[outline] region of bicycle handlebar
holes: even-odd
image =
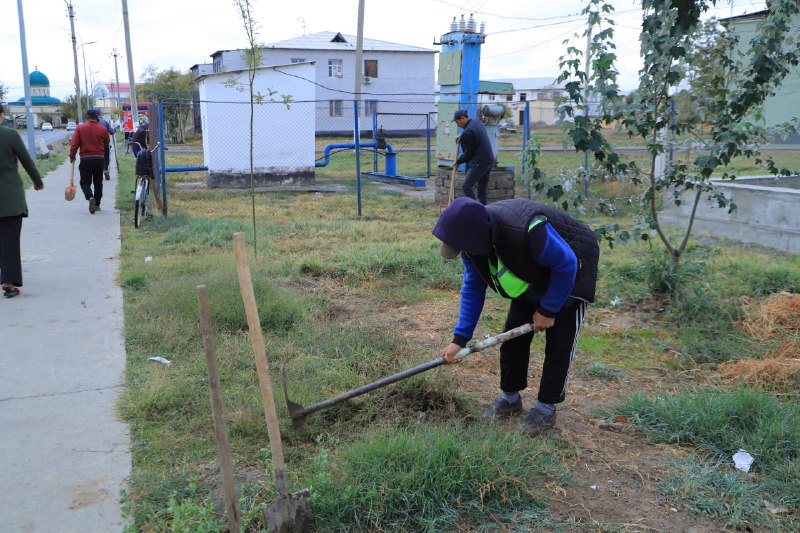
[[[139,149],[139,150],[143,150],[143,148],[139,142],[135,141],[128,140],[127,143],[129,145],[137,145]],[[155,150],[159,148],[161,144],[159,140],[153,148],[148,150],[152,153],[156,151]],[[165,150],[167,149],[165,146]]]

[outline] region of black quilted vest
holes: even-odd
[[[549,282],[549,269],[535,262],[528,254],[528,227],[534,217],[544,215],[548,222],[572,249],[578,260],[578,268],[571,297],[594,303],[599,256],[599,246],[593,231],[586,225],[549,206],[524,199],[512,199],[497,202],[486,205],[492,227],[492,243],[495,253],[515,275],[531,284],[525,296],[537,302],[544,295]],[[489,287],[493,287],[487,257],[468,254],[463,254],[474,264],[482,278]]]

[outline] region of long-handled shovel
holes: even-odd
[[[70,181],[69,185],[65,189],[65,198],[67,201],[71,201],[75,198],[76,192],[76,188],[74,184],[74,172],[75,162],[72,160],[70,170]]]
[[[445,363],[444,358],[440,357],[435,359],[385,378],[341,394],[324,401],[305,407],[290,400],[288,396],[285,369],[282,370],[283,389],[289,413],[295,425],[299,425],[304,417],[312,413],[338,404],[355,397],[426,371],[441,365]],[[533,331],[533,323],[517,327],[464,348],[453,356],[453,360],[459,360],[473,353],[479,352],[487,348]]]
[[[451,173],[450,180],[450,184],[448,201],[448,205],[454,201],[455,195],[455,181],[457,173],[457,165],[454,163]],[[458,158],[460,146],[460,142],[457,142],[455,151],[456,159]]]
[[[259,316],[254,293],[247,255],[245,237],[243,233],[237,233],[233,235],[238,277],[248,325],[257,371],[270,442],[274,474],[278,499],[266,512],[266,521],[272,533],[301,533],[312,529],[310,508],[308,502],[295,498],[289,493],[283,451],[272,386]]]

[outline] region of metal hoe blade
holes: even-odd
[[[285,367],[282,368],[282,375],[283,389],[288,411],[295,426],[299,426],[307,415],[343,402],[352,398],[410,377],[441,365],[445,363],[444,359],[440,357],[417,366],[341,394],[324,401],[305,407],[289,399]],[[500,334],[483,340],[459,351],[452,359],[459,360],[473,353],[479,352],[487,348],[533,331],[533,323],[523,325]]]

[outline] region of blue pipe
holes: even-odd
[[[328,145],[325,147],[324,156],[324,160],[315,162],[315,167],[324,167],[328,165],[330,161],[331,149],[344,148],[356,148],[356,143],[337,143]],[[386,143],[387,154],[385,154],[386,158],[386,174],[392,176],[396,176],[396,152],[394,152],[392,146],[388,143]],[[359,142],[359,148],[370,147],[377,147],[377,141],[371,142]],[[391,166],[392,173],[389,172]]]

